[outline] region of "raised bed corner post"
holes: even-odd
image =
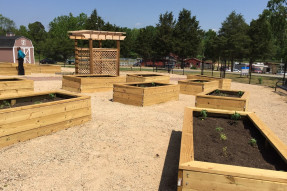
[[[117,76],[121,75],[120,74],[120,40],[117,40]]]
[[[89,59],[90,63],[89,61],[90,67],[90,74],[94,74],[93,58],[93,41],[90,37],[89,42],[89,52],[90,56],[89,54],[90,61]]]
[[[79,54],[78,47],[78,42],[76,38],[75,40],[75,73],[78,74],[78,67],[79,61],[78,52]]]

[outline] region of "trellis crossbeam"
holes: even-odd
[[[127,34],[124,32],[117,32],[103,31],[85,30],[80,30],[78,31],[68,31],[68,32],[70,39],[81,40],[90,40],[88,39],[95,40],[123,40],[127,37],[123,35]]]

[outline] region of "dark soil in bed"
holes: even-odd
[[[92,75],[90,76],[77,76],[75,77],[84,78],[101,78],[106,77],[104,78],[109,77],[114,77],[116,76],[106,75]]]
[[[215,90],[208,94],[207,95],[217,96],[228,97],[241,98],[243,96],[244,92],[240,92],[240,94],[238,90],[238,92],[230,91]]]
[[[153,83],[148,83],[134,84],[127,84],[130,86],[141,87],[145,88],[146,87],[155,87],[162,86],[166,86],[169,84],[163,84],[152,82]]]
[[[44,103],[58,101],[72,98],[74,97],[66,95],[58,94],[49,94],[45,95],[42,95],[26,97],[19,98],[6,100],[0,100],[0,109],[1,109],[13,108],[18,107],[30,105],[34,105]]]
[[[12,79],[0,79],[0,82],[4,82],[9,81],[7,82],[12,81],[21,81],[23,79],[10,78]]]
[[[231,120],[229,116],[224,118],[215,116],[213,117],[209,116],[203,120],[195,113],[193,118],[194,154],[195,160],[200,161],[224,164],[256,168],[287,171],[287,165],[275,150],[265,140],[265,139],[249,119],[247,116],[237,121]],[[253,137],[257,142],[255,146],[250,145],[250,141]],[[227,139],[223,141],[220,137],[220,133],[223,133]],[[219,127],[223,129],[219,132],[215,129]]]

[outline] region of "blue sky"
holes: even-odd
[[[206,30],[211,29],[218,30],[221,26],[221,24],[233,10],[243,15],[248,25],[252,19],[258,18],[258,15],[266,8],[268,0],[132,0],[60,0],[47,0],[43,1],[35,0],[16,0],[10,1],[4,0],[0,0],[0,14],[11,19],[15,22],[17,27],[21,25],[28,26],[29,23],[40,21],[48,31],[48,23],[58,16],[67,15],[71,13],[76,16],[83,12],[89,16],[94,9],[97,9],[98,14],[103,18],[105,22],[109,22],[118,26],[133,28],[139,28],[151,25],[155,26],[158,23],[159,15],[165,13],[166,11],[173,12],[174,17],[177,18],[180,11],[184,8],[191,11],[193,17],[195,15],[202,29]]]

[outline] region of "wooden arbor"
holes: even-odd
[[[89,30],[82,30],[78,31],[68,31],[69,37],[75,40],[75,74],[100,74],[119,75],[120,55],[120,41],[125,39],[125,33],[123,32],[98,31]],[[117,48],[102,48],[102,40],[117,40]],[[89,48],[84,48],[78,47],[78,40],[89,40]],[[95,40],[99,41],[99,48],[93,48],[93,41]]]

